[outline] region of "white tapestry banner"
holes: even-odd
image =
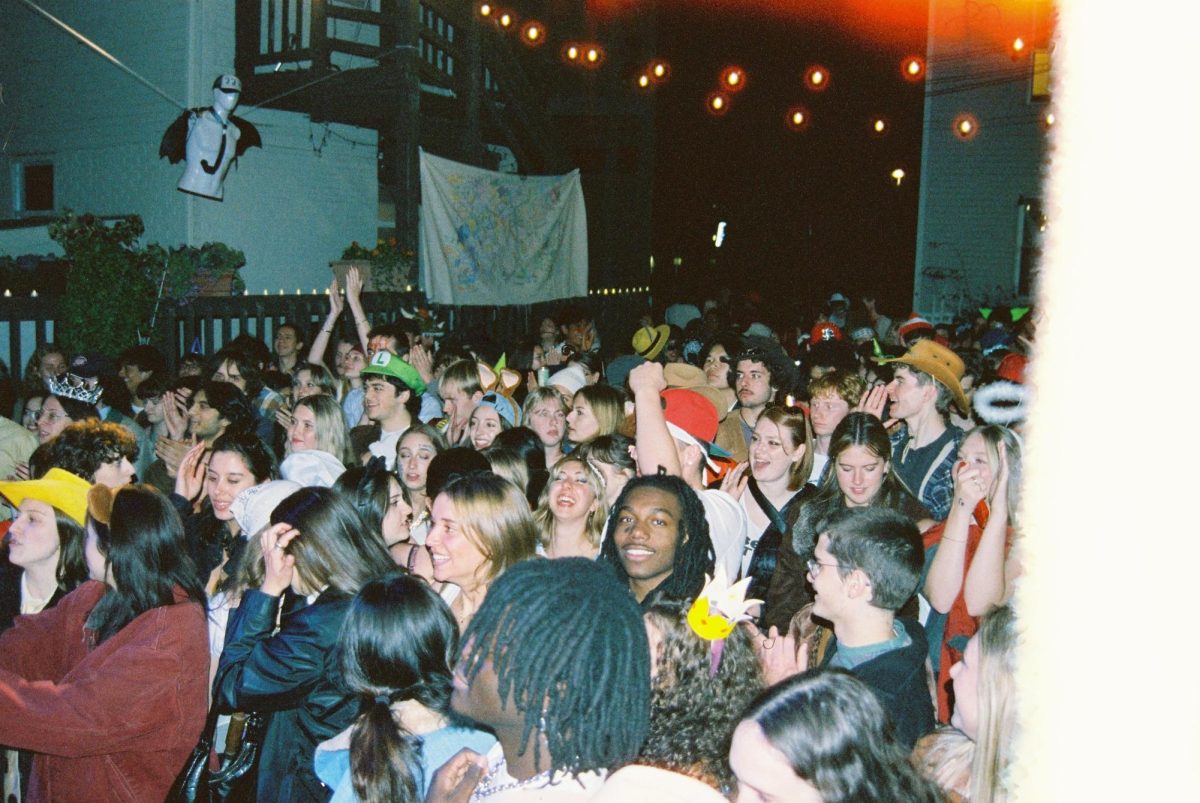
[[[489,171],[431,155],[420,151],[421,201],[420,213],[420,260],[424,288],[431,303],[457,305],[521,305],[587,295],[587,240],[585,204],[578,169],[561,176],[519,176]]]

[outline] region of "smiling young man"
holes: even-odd
[[[960,384],[965,364],[953,351],[931,340],[920,340],[901,357],[884,361],[895,364],[894,378],[885,388],[890,403],[889,418],[902,420],[902,424],[892,432],[892,467],[907,486],[930,511],[934,519],[941,521],[949,514],[953,493],[952,469],[963,432],[946,421],[951,400],[965,413],[971,409]]]
[[[734,362],[734,388],[737,399],[735,410],[739,417],[742,434],[748,449],[751,442],[754,427],[761,412],[773,402],[779,390],[787,385],[789,377],[785,354],[778,345],[763,343],[763,345],[750,344],[736,355]]]
[[[711,456],[721,454],[712,444],[719,427],[717,410],[709,399],[694,390],[683,388],[667,388],[664,367],[656,362],[647,362],[630,371],[629,383],[634,396],[637,463],[641,475],[652,475],[660,472],[679,477],[692,489],[704,509],[715,560],[725,566],[727,577],[738,577],[743,551],[748,536],[749,522],[745,510],[731,495],[719,489],[705,487],[705,468],[716,469]]]
[[[809,564],[808,578],[814,590],[813,616],[831,622],[835,638],[822,665],[845,668],[869,685],[895,724],[897,740],[909,750],[919,737],[934,727],[933,707],[926,678],[927,641],[922,626],[914,621],[897,618],[896,613],[915,594],[923,568],[924,554],[921,537],[915,523],[904,515],[885,508],[846,508],[826,521]]]
[[[629,481],[615,503],[600,558],[611,566],[644,609],[660,599],[682,599],[697,594],[703,585],[705,573],[712,574],[713,566],[708,527],[704,509],[694,492],[678,477],[655,475],[636,478]]]
[[[407,362],[388,351],[380,351],[375,353],[362,372],[364,392],[364,410],[368,420],[380,427],[380,437],[368,446],[371,454],[384,457],[389,471],[394,467],[399,439],[412,424],[420,408],[420,397],[426,386],[416,369]]]

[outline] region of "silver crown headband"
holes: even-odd
[[[75,374],[67,373],[61,378],[50,378],[45,381],[51,394],[58,397],[68,398],[94,406],[102,396],[103,388],[98,385],[94,387],[89,386],[87,380]]]

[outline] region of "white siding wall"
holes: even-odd
[[[329,279],[328,263],[352,240],[368,242],[375,238],[377,195],[375,132],[342,126],[335,130],[359,145],[331,136],[318,154],[311,143],[321,143],[323,126],[312,125],[306,116],[269,110],[238,109],[259,128],[265,147],[247,152],[226,180],[224,203],[195,198],[174,190],[182,168],[156,156],[162,134],[179,110],[27,8],[12,3],[0,28],[0,80],[5,85],[0,120],[9,140],[0,175],[0,217],[14,216],[13,165],[23,159],[54,162],[56,208],[104,214],[140,214],[146,225],[145,241],[171,245],[219,240],[244,251],[249,262],[242,272],[249,290],[325,287]],[[88,0],[43,0],[41,4],[186,106],[210,104],[212,78],[232,68],[234,57],[234,0],[123,0],[118,4]],[[6,236],[0,231],[0,253],[49,252],[54,244],[29,249],[29,234]]]
[[[964,32],[964,15],[971,4],[958,0],[931,0],[930,29],[913,307],[931,319],[947,320],[974,303],[1011,301],[1017,292],[1019,255],[1019,198],[1040,197],[1047,139],[1041,122],[1048,104],[1030,100],[1031,55],[1028,50],[1019,60],[1010,58],[1002,31],[1030,31],[1015,18],[1002,26],[978,20],[976,32]],[[969,113],[979,122],[975,138],[964,141],[954,134],[953,122],[960,114]],[[972,86],[962,91],[945,90]]]

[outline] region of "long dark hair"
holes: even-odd
[[[142,613],[175,602],[175,588],[181,588],[190,601],[203,604],[205,599],[204,591],[186,546],[182,521],[171,502],[154,487],[147,485],[125,485],[113,494],[110,522],[106,525],[88,514],[87,525],[95,533],[96,547],[111,568],[113,584],[89,614],[86,627],[95,632],[96,642],[101,644]]]
[[[355,795],[364,803],[417,802],[424,781],[413,771],[420,766],[421,740],[403,729],[393,716],[390,704],[413,699],[436,713],[447,715],[453,682],[450,666],[458,654],[458,630],[449,607],[426,582],[401,570],[368,582],[357,594],[344,621],[339,641],[342,645],[341,670],[347,688],[361,699],[361,712],[353,726],[350,740],[351,776]]]
[[[383,521],[387,513],[391,494],[390,481],[396,477],[387,470],[385,460],[380,457],[374,457],[365,465],[352,466],[342,473],[332,486],[341,496],[351,502],[369,531],[383,539]],[[403,494],[407,497],[407,489],[399,482]]]
[[[629,576],[619,558],[614,535],[620,519],[620,512],[632,492],[642,488],[650,488],[673,495],[679,502],[682,514],[678,524],[678,536],[672,573],[641,602],[643,610],[661,599],[680,600],[693,597],[699,593],[704,583],[704,575],[713,571],[715,557],[704,509],[698,495],[681,478],[664,474],[636,477],[627,483],[612,507],[599,559],[608,563],[622,582],[628,586]]]
[[[271,514],[270,524],[285,522],[300,532],[286,547],[286,553],[295,557],[295,571],[308,589],[315,591],[327,585],[347,595],[353,595],[369,581],[387,573],[395,567],[380,537],[366,530],[362,519],[349,501],[340,497],[332,488],[306,487],[297,491],[282,501]]]
[[[757,723],[769,743],[784,756],[796,775],[815,786],[825,803],[889,803],[900,800],[933,803],[941,798],[935,786],[921,777],[909,762],[907,752],[894,740],[891,720],[870,687],[842,668],[807,671],[767,689],[751,702],[740,720]]]
[[[244,543],[233,536],[226,522],[218,519],[213,515],[211,500],[206,497],[194,526],[195,540],[189,544],[199,573],[205,577],[227,557],[240,557],[240,550]],[[210,454],[221,452],[236,454],[247,468],[257,484],[279,479],[278,465],[274,455],[253,430],[229,428],[213,442]],[[244,538],[249,538],[254,533],[243,533]],[[219,386],[228,383],[212,383]]]
[[[56,570],[56,578],[59,588],[69,592],[88,579],[88,571],[84,549],[85,534],[84,527],[76,520],[57,508],[53,507],[60,547],[58,564]]]
[[[811,558],[822,523],[830,516],[845,507],[844,495],[838,483],[836,462],[841,453],[854,446],[861,446],[887,463],[891,463],[891,446],[887,431],[877,417],[867,413],[851,412],[840,422],[831,435],[827,458],[831,464],[816,494],[801,505],[791,535],[795,552],[803,559]],[[869,505],[898,511],[917,521],[930,517],[928,511],[903,483],[894,470],[888,470],[878,493]]]

